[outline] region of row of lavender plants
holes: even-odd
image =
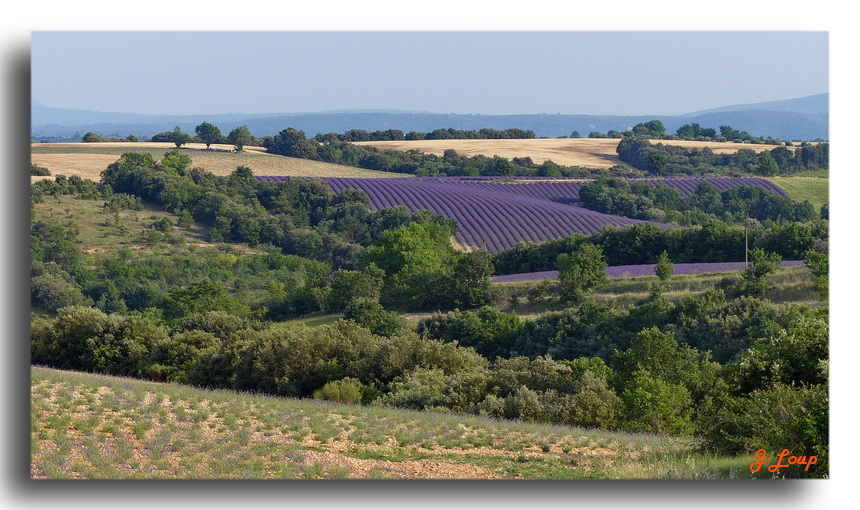
[[[745,262],[719,262],[715,263],[674,263],[674,274],[699,274],[738,271],[744,269]],[[656,264],[640,264],[634,265],[608,266],[604,271],[608,277],[637,276],[655,275]],[[492,282],[517,282],[538,281],[548,278],[554,281],[558,276],[558,271],[542,271],[538,272],[522,273],[496,276],[492,278]],[[794,267],[804,266],[804,261],[793,260],[795,261],[782,261],[779,266],[783,268]]]
[[[394,178],[379,179],[357,178],[323,178],[337,194],[348,188],[360,189],[369,195],[371,208],[375,210],[397,206],[405,206],[411,211],[426,209],[458,221],[460,228],[454,239],[463,246],[497,253],[512,248],[519,242],[539,242],[567,237],[572,234],[594,235],[607,226],[626,226],[643,221],[605,214],[565,205],[578,200],[581,187],[589,181],[576,181],[556,179],[501,179],[495,178]],[[688,178],[684,179],[638,179],[637,181],[655,185],[663,183],[679,190],[682,197],[693,193],[701,182],[707,182],[720,192],[736,187],[754,185],[786,196],[786,192],[769,181],[759,178]],[[261,180],[280,181],[290,177],[260,177]],[[671,225],[659,224],[664,229]]]

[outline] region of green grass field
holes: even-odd
[[[807,267],[779,268],[770,279],[774,286],[765,297],[775,303],[782,304],[798,304],[815,305],[821,302],[811,273]],[[498,293],[497,308],[507,312],[516,311],[521,317],[534,317],[544,312],[562,310],[566,305],[557,298],[557,290],[555,282],[550,288],[547,299],[539,303],[530,303],[527,298],[528,291],[541,282],[533,281],[530,282],[503,282],[491,284]],[[591,295],[593,300],[600,303],[614,301],[622,306],[631,306],[643,301],[649,297],[651,286],[659,281],[655,275],[630,277],[609,277],[606,283],[593,291]],[[733,283],[740,282],[741,278],[738,271],[729,272],[679,275],[672,276],[664,285],[663,296],[670,300],[676,300],[688,296],[701,294],[709,290]],[[520,304],[511,307],[510,297],[516,295]]]
[[[778,177],[771,177],[767,179],[783,188],[795,200],[801,202],[807,200],[819,209],[823,204],[829,203],[829,180],[825,171],[823,176],[814,175],[806,176]]]
[[[754,457],[717,457],[699,453],[692,441],[650,435],[593,431],[564,426],[510,421],[471,416],[335,404],[323,401],[285,399],[225,391],[209,391],[174,385],[33,367],[31,371],[31,477],[53,479],[275,479],[471,478],[484,479],[580,479],[753,478],[748,468]]]

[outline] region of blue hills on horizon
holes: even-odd
[[[641,115],[633,116],[611,115],[530,114],[508,115],[451,114],[403,111],[372,111],[364,110],[306,113],[159,115],[120,113],[54,108],[33,101],[31,109],[31,136],[33,140],[65,138],[77,138],[90,131],[105,137],[125,137],[131,134],[143,139],[178,126],[185,132],[193,133],[195,127],[204,121],[215,124],[225,134],[236,127],[246,125],[254,136],[273,135],[289,127],[301,130],[311,137],[319,133],[341,133],[353,129],[372,131],[392,129],[426,132],[450,128],[466,130],[518,128],[532,130],[539,137],[567,137],[577,130],[584,138],[591,132],[624,131],[639,123],[655,119],[662,121],[670,133],[684,124],[696,123],[704,127],[731,126],[758,136],[769,136],[786,140],[812,140],[829,138],[829,93],[824,93],[802,98],[720,107],[679,115]]]

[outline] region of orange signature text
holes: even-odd
[[[780,453],[776,455],[776,462],[767,466],[768,471],[774,473],[782,468],[786,468],[792,465],[805,466],[804,471],[808,471],[809,467],[817,463],[817,456],[791,456],[789,449],[783,449]],[[755,453],[758,460],[750,465],[751,472],[756,473],[767,463],[775,459],[767,456],[767,451],[764,449],[760,449]]]

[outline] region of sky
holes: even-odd
[[[292,113],[344,110],[401,110],[466,114],[518,114],[673,115],[722,106],[796,98],[828,92],[828,35],[827,31],[503,31],[56,31],[33,31],[31,47],[31,98],[46,106],[114,112],[163,114]]]

